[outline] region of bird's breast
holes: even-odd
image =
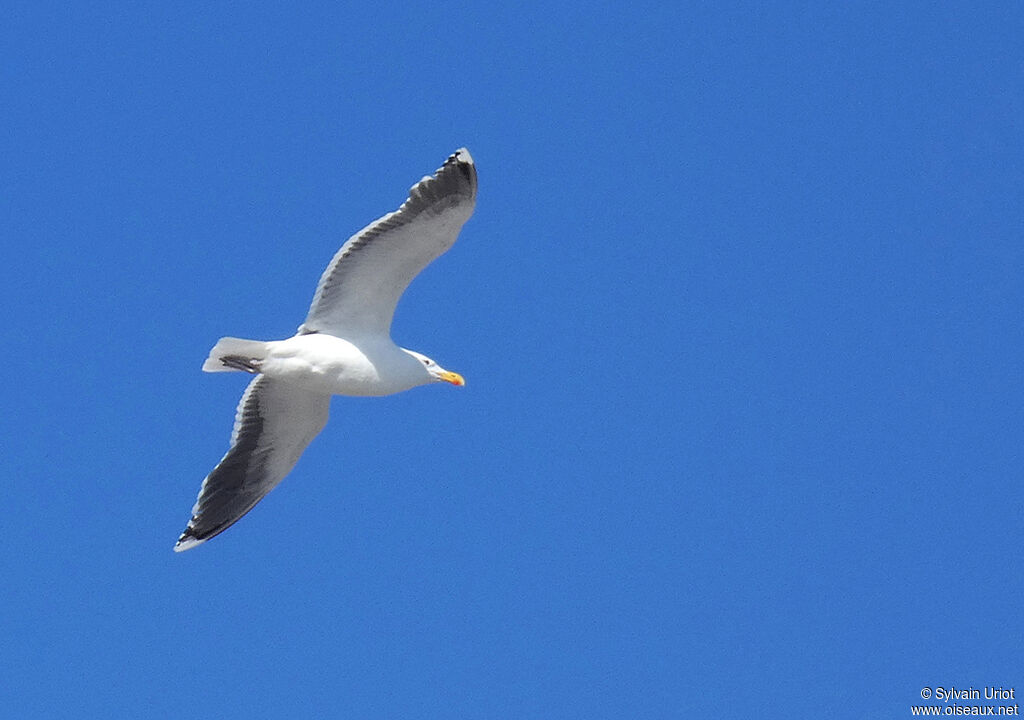
[[[386,395],[408,389],[416,384],[407,382],[397,367],[404,353],[391,343],[357,343],[329,335],[317,334],[301,335],[271,344],[267,358],[261,369],[265,375],[298,385],[310,390],[327,394],[359,396],[373,396]]]

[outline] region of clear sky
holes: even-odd
[[[923,687],[1024,686],[1022,307],[1024,303],[1024,10],[1019,3],[814,3],[156,3],[124,5],[11,2],[0,11],[0,334],[3,340],[0,590],[0,705],[17,718],[465,718],[906,717]],[[393,337],[467,377],[467,387],[430,386],[385,399],[334,399],[331,421],[284,483],[227,533],[184,555],[171,552],[204,477],[225,451],[244,375],[203,375],[201,363],[220,335],[284,339],[301,323],[322,268],[348,235],[400,204],[410,186],[464,144],[479,167],[478,207],[455,247],[417,279],[398,308]]]

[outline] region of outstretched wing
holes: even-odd
[[[330,395],[311,392],[301,387],[270,379],[260,375],[249,384],[238,405],[230,450],[203,482],[190,521],[174,547],[175,551],[187,550],[222,532],[248,512],[289,473],[306,447],[325,425],[328,418]]]
[[[473,211],[477,187],[476,170],[469,152],[464,148],[455,152],[432,177],[426,177],[412,187],[408,198],[397,211],[387,214],[349,239],[341,248],[323,273],[306,320],[299,329],[299,334],[319,332],[345,337],[368,335],[389,335],[391,322],[398,300],[414,277],[431,262],[450,248]]]

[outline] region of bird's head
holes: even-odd
[[[409,350],[404,351],[417,360],[425,370],[431,378],[433,382],[447,382],[457,386],[465,386],[465,380],[460,374],[446,370],[440,366],[430,358],[420,353]]]

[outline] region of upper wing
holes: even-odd
[[[248,512],[289,473],[306,447],[327,423],[330,396],[269,379],[260,375],[249,384],[239,403],[229,451],[203,482],[190,521],[174,547],[175,551],[187,550],[222,532]]]
[[[349,239],[336,254],[322,276],[306,319],[298,333],[322,332],[342,336],[370,334],[389,334],[392,317],[398,300],[413,278],[431,262],[451,247],[463,225],[473,212],[477,187],[476,170],[469,152],[464,147],[451,155],[432,177],[426,177],[412,187],[408,198],[397,211],[387,214]]]

